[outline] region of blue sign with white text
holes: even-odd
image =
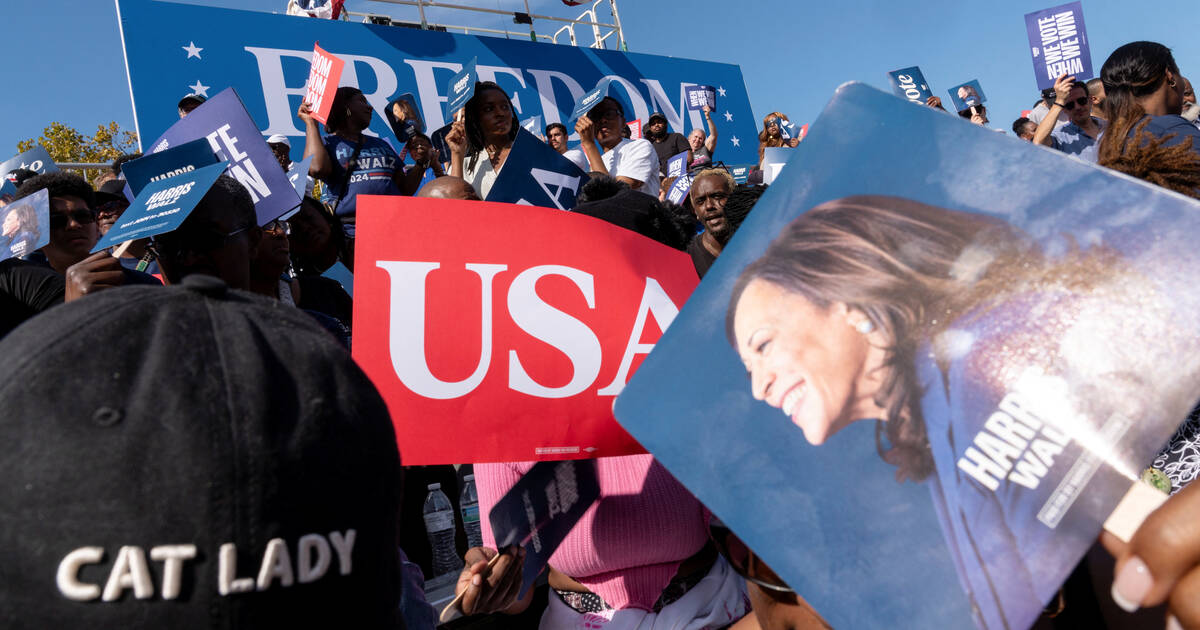
[[[150,182],[192,171],[219,162],[207,139],[200,138],[164,150],[156,153],[152,153],[126,163],[122,167],[122,172],[134,197],[140,194],[141,190]]]
[[[1084,82],[1094,76],[1089,44],[1083,17],[1081,2],[1077,1],[1063,5],[1026,14],[1025,19],[1032,59],[1039,90],[1052,88],[1058,76],[1065,74]]]
[[[132,240],[150,237],[172,231],[180,226],[228,166],[224,161],[182,174],[152,182],[142,189],[141,193],[93,248],[92,253]]]
[[[304,96],[314,40],[346,61],[340,84],[360,88],[377,113],[366,133],[381,136],[392,135],[384,111],[401,94],[413,93],[429,131],[445,126],[446,83],[472,59],[478,57],[477,74],[480,81],[495,81],[512,97],[518,121],[541,114],[544,124],[565,122],[575,144],[579,140],[568,117],[579,97],[605,79],[613,80],[610,92],[624,103],[627,120],[646,120],[654,110],[664,113],[670,131],[685,133],[706,126],[702,113],[687,109],[685,86],[699,84],[716,85],[720,102],[721,132],[717,151],[729,163],[757,163],[757,119],[753,113],[741,71],[736,65],[518,40],[279,15],[150,0],[118,0],[119,13],[139,137],[149,140],[177,122],[176,104],[183,95],[197,91],[208,97],[234,86],[262,135],[283,134],[291,139],[293,161],[303,157],[305,130],[296,112]]]
[[[287,173],[288,178],[299,197],[302,198],[306,196],[309,176],[309,172],[313,156],[310,156],[298,162],[294,162],[289,169]]]
[[[923,74],[918,66],[906,68],[889,72],[888,75],[894,92],[899,96],[920,105],[925,105],[928,99],[932,96],[932,92],[924,78]]]
[[[486,199],[492,201],[530,205],[567,210],[574,208],[578,191],[590,179],[578,167],[547,144],[522,128],[518,133],[509,154]]]
[[[667,164],[667,172],[666,176],[671,177],[677,177],[685,172],[687,163],[688,152],[684,151],[669,158]]]
[[[688,194],[693,183],[693,177],[689,174],[685,174],[673,182],[667,194],[667,200],[674,204],[681,205],[683,204]]]
[[[300,200],[274,154],[255,124],[248,114],[234,89],[227,88],[191,112],[186,118],[179,120],[149,146],[152,154],[198,139],[206,139],[217,156],[228,163],[230,172],[248,191],[254,203],[259,226],[266,223],[299,206]]]
[[[568,120],[568,124],[572,124],[581,117],[585,115],[608,95],[608,90],[612,80],[608,76],[599,82],[596,86],[580,97],[576,103]]]
[[[706,105],[711,109],[715,109],[717,91],[714,86],[705,85],[685,86],[686,99],[688,110],[702,110]]]
[[[477,59],[473,59],[448,81],[447,86],[446,118],[453,120],[455,113],[462,109],[473,96],[478,76],[476,70]]]
[[[10,172],[20,169],[28,169],[40,174],[59,171],[59,169],[43,146],[38,145],[33,148],[18,155],[0,164],[0,177],[7,177]]]
[[[24,257],[45,246],[49,241],[50,236],[49,215],[49,189],[42,189],[37,192],[12,203],[0,207],[0,260]],[[0,197],[4,194],[4,188],[0,186]],[[11,187],[11,182],[0,180],[6,183]]]
[[[1033,150],[1025,143],[856,82],[839,87],[774,184],[765,192],[615,402],[614,413],[620,424],[835,629],[978,628],[991,630],[1031,628],[1097,538],[1108,516],[1152,462],[1173,492],[1195,481],[1179,458],[1194,449],[1195,429],[1188,419],[1200,387],[1200,320],[1188,316],[1200,307],[1200,214],[1198,201],[1055,151]]]

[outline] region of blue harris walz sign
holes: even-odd
[[[662,111],[671,130],[683,133],[705,125],[702,112],[689,110],[684,87],[699,84],[716,86],[719,98],[715,115],[722,119],[718,151],[728,163],[757,163],[756,123],[740,68],[736,65],[543,43],[286,16],[149,0],[119,0],[118,4],[139,137],[153,139],[177,121],[176,103],[186,93],[201,92],[210,98],[227,87],[235,88],[262,135],[282,134],[291,138],[292,160],[300,160],[304,145],[304,128],[296,113],[304,95],[314,40],[346,61],[341,84],[360,88],[377,113],[367,133],[385,137],[393,136],[384,111],[400,94],[413,93],[427,129],[436,130],[446,125],[447,82],[475,57],[478,80],[496,82],[512,97],[519,121],[540,115],[544,124],[567,121],[573,106],[584,93],[608,78],[610,92],[626,106],[626,120],[646,120],[653,111]]]

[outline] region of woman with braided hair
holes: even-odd
[[[1183,107],[1184,80],[1169,49],[1155,42],[1139,41],[1123,45],[1111,54],[1102,67],[1101,76],[1106,96],[1105,106],[1110,125],[1097,144],[1099,164],[1189,196],[1200,198],[1200,131],[1180,115]]]

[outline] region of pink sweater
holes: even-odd
[[[681,561],[695,554],[707,541],[707,512],[700,502],[649,454],[597,459],[600,500],[589,509],[549,560],[552,567],[578,581],[616,609],[631,608],[650,610],[664,588],[675,574]],[[475,464],[474,469],[482,516],[533,466],[533,462],[492,464]],[[484,545],[495,548],[495,540],[488,518],[481,519]]]

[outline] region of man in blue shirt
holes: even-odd
[[[1055,101],[1050,107],[1050,111],[1039,125],[1034,137],[1034,143],[1052,147],[1070,155],[1079,155],[1086,149],[1096,143],[1105,126],[1105,121],[1092,115],[1092,107],[1086,83],[1075,80],[1073,76],[1062,74],[1055,82]],[[1054,121],[1061,111],[1066,111],[1070,121],[1058,129],[1054,130]]]

